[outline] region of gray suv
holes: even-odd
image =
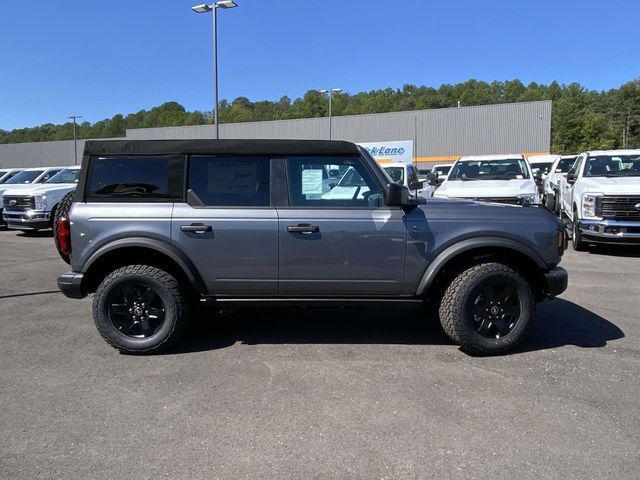
[[[366,306],[405,304],[434,306],[446,334],[466,351],[478,354],[502,353],[514,347],[531,328],[536,302],[559,295],[567,286],[567,272],[558,266],[567,243],[564,226],[548,209],[448,199],[414,199],[405,187],[395,183],[365,150],[348,142],[281,140],[184,140],[176,141],[87,141],[76,195],[59,208],[55,231],[59,250],[73,270],[58,277],[59,289],[70,298],[82,298],[93,292],[93,316],[99,332],[109,344],[122,351],[152,353],[166,348],[180,337],[195,302],[213,302],[217,305],[315,305]]]

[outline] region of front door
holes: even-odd
[[[189,162],[187,203],[175,203],[172,219],[172,242],[192,259],[204,280],[209,293],[219,295],[275,295],[277,291],[278,223],[276,209],[270,206],[269,191],[269,157],[193,156]]]
[[[311,296],[398,295],[403,284],[406,234],[402,209],[384,207],[382,187],[360,157],[288,157],[287,162],[287,174],[289,189],[289,207],[278,207],[279,253],[279,294],[285,296]],[[323,180],[323,172],[328,170],[345,172],[329,185],[328,191]]]

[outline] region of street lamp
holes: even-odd
[[[73,121],[73,129],[74,151],[74,165],[77,165],[77,146],[76,125],[76,120],[83,117],[80,115],[72,115],[67,117],[67,119],[72,119]]]
[[[328,109],[329,117],[329,138],[331,141],[332,137],[332,98],[334,93],[339,93],[343,91],[339,88],[335,88],[328,90],[329,89],[324,89],[318,90],[318,92],[324,95],[324,94],[329,93],[329,111]]]
[[[218,110],[218,77],[217,54],[217,8],[227,9],[237,7],[237,4],[231,0],[223,0],[215,2],[211,5],[204,4],[193,6],[192,10],[197,13],[203,13],[212,12],[213,38],[213,53],[214,75],[214,114],[215,134],[215,138],[219,139]]]

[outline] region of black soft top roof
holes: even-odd
[[[108,140],[102,141],[92,140],[85,143],[84,155],[158,155],[167,154],[176,155],[199,154],[271,155],[355,155],[359,153],[356,145],[352,143],[343,141],[315,140],[227,139],[217,140],[199,139],[197,140]]]

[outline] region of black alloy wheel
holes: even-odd
[[[476,332],[486,338],[501,338],[509,334],[516,326],[521,316],[520,300],[516,286],[504,280],[492,278],[482,282],[477,286],[469,297],[471,304],[469,310],[472,314]]]
[[[166,308],[160,295],[150,286],[134,282],[124,282],[112,290],[107,301],[109,319],[122,334],[133,338],[149,338],[159,331],[165,321]]]

